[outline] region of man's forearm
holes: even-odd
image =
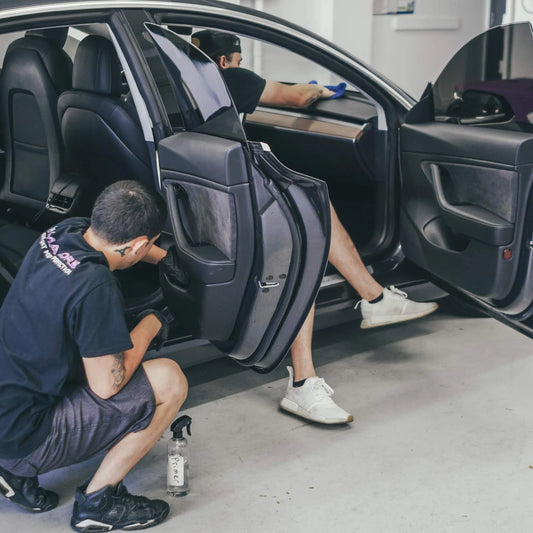
[[[141,363],[149,345],[158,333],[161,327],[161,323],[153,313],[142,319],[131,332],[130,336],[133,347],[125,351],[98,357],[83,358],[88,385],[94,393],[103,399],[107,399],[118,393],[128,382]]]
[[[155,245],[153,245],[150,250],[143,259],[143,261],[153,264],[157,264],[162,258],[166,256],[167,252],[168,251]]]
[[[298,94],[297,98],[298,106],[296,107],[307,107],[316,101],[323,97],[323,87],[315,84],[297,84],[292,86]]]
[[[325,98],[335,94],[322,86],[315,84],[301,84],[289,85],[272,81],[267,81],[264,89],[259,100],[260,104],[281,107],[303,108],[307,107],[320,98]]]
[[[112,372],[113,376],[113,387],[115,395],[119,390],[125,386],[140,364],[151,342],[156,336],[161,328],[161,324],[154,314],[150,314],[140,321],[130,334],[133,346],[132,348],[123,352],[122,364],[117,360]]]

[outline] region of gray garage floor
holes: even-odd
[[[317,334],[315,356],[320,373],[335,390],[337,402],[354,413],[355,423],[331,429],[307,423],[277,410],[286,383],[284,366],[266,377],[242,370],[227,360],[213,361],[187,370],[192,388],[183,412],[193,417],[193,435],[190,439],[193,473],[191,494],[183,498],[169,499],[172,509],[169,519],[153,531],[166,532],[376,532],[437,533],[446,532],[521,533],[533,529],[533,364],[532,341],[491,319],[462,319],[439,313],[423,320],[380,330],[360,331],[357,324],[348,324]],[[68,532],[73,488],[88,476],[98,463],[94,461],[43,476],[43,484],[60,492],[60,507],[43,515],[29,515],[0,499],[1,532]],[[165,498],[166,435],[126,479],[129,491]]]

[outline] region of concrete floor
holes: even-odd
[[[327,427],[306,423],[277,409],[287,382],[284,365],[266,377],[239,368],[229,360],[217,360],[187,369],[192,388],[183,412],[192,416],[192,493],[180,499],[165,496],[167,434],[125,479],[130,492],[169,500],[172,515],[153,531],[199,533],[297,532],[488,533],[520,533],[533,530],[533,365],[531,340],[491,319],[456,318],[439,312],[422,320],[379,330],[360,331],[356,322],[317,333],[314,354],[319,373],[334,389],[337,402],[356,416],[353,425]],[[73,488],[91,474],[99,462],[94,460],[42,476],[42,485],[60,492],[60,507],[42,515],[30,515],[4,500],[0,500],[1,532],[69,532]]]

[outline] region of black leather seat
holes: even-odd
[[[35,213],[44,208],[53,184],[61,175],[64,161],[57,107],[58,95],[71,88],[72,62],[62,48],[67,36],[68,28],[54,28],[26,32],[25,36],[11,43],[7,49],[0,75],[0,116],[4,149],[6,153],[4,181],[0,189],[0,204],[4,213],[0,223],[0,262],[11,274],[16,272],[28,248],[38,235],[38,231],[25,227],[24,223],[29,222]],[[11,219],[4,215],[10,211],[17,215]]]
[[[120,99],[121,87],[121,67],[112,43],[101,36],[88,36],[80,43],[74,60],[72,90],[66,92],[61,95],[58,102],[58,109],[63,137],[69,159],[76,171],[84,175],[96,194],[107,185],[122,179],[135,179],[153,184],[153,177],[147,146],[139,123],[134,110]]]

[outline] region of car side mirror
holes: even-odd
[[[447,110],[446,115],[457,120],[459,124],[469,125],[510,122],[514,116],[513,110],[507,100],[501,95],[484,91],[471,89],[467,89],[451,103]]]

